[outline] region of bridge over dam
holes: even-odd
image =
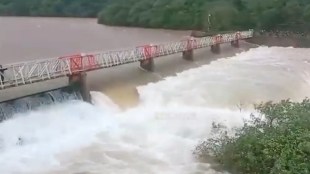
[[[139,62],[141,68],[147,71],[153,71],[155,64],[154,58],[162,57],[178,53],[182,53],[183,60],[194,61],[194,50],[202,48],[211,47],[211,51],[216,54],[220,54],[220,44],[229,43],[234,47],[239,47],[239,40],[246,39],[253,36],[253,30],[247,30],[249,31],[244,31],[199,38],[189,37],[185,38],[178,42],[155,44],[148,44],[128,49],[89,53],[85,53],[31,61],[21,62],[3,65],[0,72],[0,92],[4,93],[9,90],[13,89],[17,90],[23,86],[29,86],[35,84],[39,85],[44,81],[47,85],[53,83],[53,79],[68,77],[68,87],[64,88],[62,87],[58,89],[38,91],[40,97],[45,98],[49,98],[49,100],[35,98],[37,107],[42,104],[48,104],[52,102],[65,100],[68,99],[82,99],[85,101],[90,102],[91,100],[88,86],[86,82],[87,72],[94,71],[107,68],[135,62]],[[3,99],[2,102],[0,97],[0,117],[3,118],[8,117],[8,113],[12,113],[21,111],[20,109],[16,109],[11,105],[16,105],[16,98]],[[24,110],[31,109],[36,107],[29,107],[26,100],[22,99],[28,96],[21,96],[17,103],[18,107],[23,105]]]

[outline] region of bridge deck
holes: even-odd
[[[190,38],[176,42],[160,44],[152,44],[141,46],[135,48],[117,51],[109,51],[103,52],[82,54],[37,60],[4,65],[2,71],[0,70],[0,90],[47,80],[49,80],[66,76],[81,72],[93,71],[99,69],[111,67],[129,63],[136,62],[169,55],[191,50],[207,47],[212,45],[219,44],[252,37],[253,35],[253,30],[234,33],[229,33],[210,37],[196,38]]]

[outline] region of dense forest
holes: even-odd
[[[300,28],[299,26],[309,26],[310,22],[310,0],[168,0],[115,0],[103,9],[99,15],[99,22],[101,23],[115,25],[122,25],[160,28],[187,29],[200,29],[227,30],[249,28],[273,29],[278,27],[281,28],[295,29],[297,25],[299,29],[306,28],[304,27]]]
[[[227,30],[251,28],[256,28],[269,30],[277,28],[295,30],[305,30],[309,28],[310,24],[310,0],[0,0],[0,15],[17,16],[35,16],[78,17],[98,17],[98,22],[103,24],[112,25],[134,26],[158,28],[187,29],[198,29]]]
[[[64,17],[97,17],[97,15],[103,8],[108,0],[0,0],[0,16],[31,16]]]

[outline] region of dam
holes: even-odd
[[[91,99],[87,82],[87,72],[136,62],[140,62],[140,66],[143,70],[153,72],[155,67],[154,63],[154,59],[158,57],[163,57],[179,53],[182,53],[183,60],[194,61],[194,50],[209,47],[211,47],[211,53],[220,54],[220,44],[231,43],[231,47],[239,48],[239,40],[251,38],[253,35],[253,30],[248,31],[235,32],[197,38],[193,37],[188,37],[182,40],[174,42],[157,44],[148,44],[141,46],[137,46],[134,48],[125,49],[113,51],[108,51],[92,53],[82,53],[66,56],[60,56],[53,58],[33,60],[1,65],[2,69],[0,73],[1,77],[0,82],[0,89],[4,91],[8,89],[25,85],[32,85],[39,82],[61,78],[68,76],[69,78],[69,86],[78,93],[84,101],[91,102]],[[9,108],[15,105],[20,108],[20,104],[9,104],[11,105],[2,104],[0,108],[1,112],[0,116],[3,120],[13,113]],[[28,100],[27,105],[31,105],[30,98],[18,100],[23,101]],[[31,109],[36,107],[27,106],[21,108],[27,108]],[[12,109],[17,112],[21,109],[18,108]],[[50,95],[50,93],[45,91],[42,93]],[[45,104],[44,102],[40,102],[38,103]],[[38,105],[36,102],[34,105]]]
[[[169,55],[166,59],[158,58],[153,72],[146,72],[140,69],[138,64],[127,64],[122,66],[89,72],[87,80],[91,91],[93,105],[77,100],[78,96],[68,90],[65,97],[58,97],[60,102],[30,111],[16,114],[12,118],[0,123],[0,173],[9,174],[21,173],[32,174],[62,174],[73,173],[77,174],[112,173],[132,173],[136,174],[153,173],[208,173],[212,174],[221,173],[210,168],[210,164],[197,162],[192,156],[192,151],[198,142],[211,135],[211,126],[213,121],[218,121],[232,127],[241,125],[243,119],[247,119],[252,111],[250,106],[254,103],[271,100],[277,101],[288,98],[299,100],[309,95],[309,59],[310,53],[308,49],[286,47],[268,47],[255,45],[240,41],[240,48],[231,47],[230,43],[221,45],[223,52],[219,54],[213,54],[208,48],[195,51],[195,60],[190,62],[181,58],[181,55]],[[21,37],[15,41],[1,41],[1,51],[7,57],[13,57],[3,60],[3,64],[25,61],[19,55],[28,55],[29,59],[46,55],[51,57],[79,52],[79,46],[83,52],[99,50],[104,42],[84,40],[89,42],[84,49],[78,38],[81,32],[92,33],[106,30],[100,34],[96,34],[94,38],[101,37],[106,32],[115,30],[116,34],[108,33],[106,37],[113,35],[119,39],[121,35],[130,37],[142,35],[140,39],[135,40],[129,37],[127,44],[122,39],[117,42],[124,47],[139,45],[156,41],[160,42],[175,41],[189,34],[188,32],[118,28],[99,26],[95,25],[93,19],[55,19],[27,18],[24,24],[17,18],[7,18],[0,20],[1,26],[12,27],[4,31],[12,30],[12,34]],[[12,97],[26,95],[31,97],[33,92],[42,91],[51,103],[57,99],[57,90],[51,94],[45,94],[46,88],[59,89],[68,83],[68,77],[8,89],[0,94],[3,100],[9,101]],[[55,32],[72,31],[67,37],[46,36],[48,28]],[[20,28],[26,31],[36,27],[37,35],[20,34]],[[24,138],[23,146],[16,145],[19,136]],[[33,36],[33,44],[22,42]],[[2,33],[2,39],[8,38],[7,33]],[[69,36],[78,40],[72,41],[68,41]],[[119,45],[115,42],[111,39],[111,45]],[[43,42],[49,38],[51,42]],[[86,38],[83,34],[81,40]],[[7,49],[15,43],[14,47]],[[70,24],[57,26],[64,23]],[[108,48],[108,43],[107,50],[118,48]],[[72,36],[77,29],[76,35]],[[31,52],[29,47],[33,47]]]

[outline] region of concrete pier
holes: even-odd
[[[80,92],[84,101],[90,103],[91,103],[91,100],[90,91],[86,81],[87,73],[85,72],[80,72],[82,73],[73,74],[69,76],[69,86]]]
[[[154,71],[154,67],[155,63],[154,65],[154,59],[152,58],[148,58],[150,59],[141,60],[140,63],[140,67],[147,71],[152,71],[150,72]]]
[[[183,51],[182,53],[183,59],[190,61],[193,61],[194,53],[194,51],[192,50],[186,50],[188,51]]]
[[[216,45],[211,45],[211,52],[217,54],[221,53],[220,52],[220,44],[214,44]]]
[[[239,42],[239,40],[233,40],[235,41],[231,41],[231,46],[237,48],[239,48],[240,47]]]

